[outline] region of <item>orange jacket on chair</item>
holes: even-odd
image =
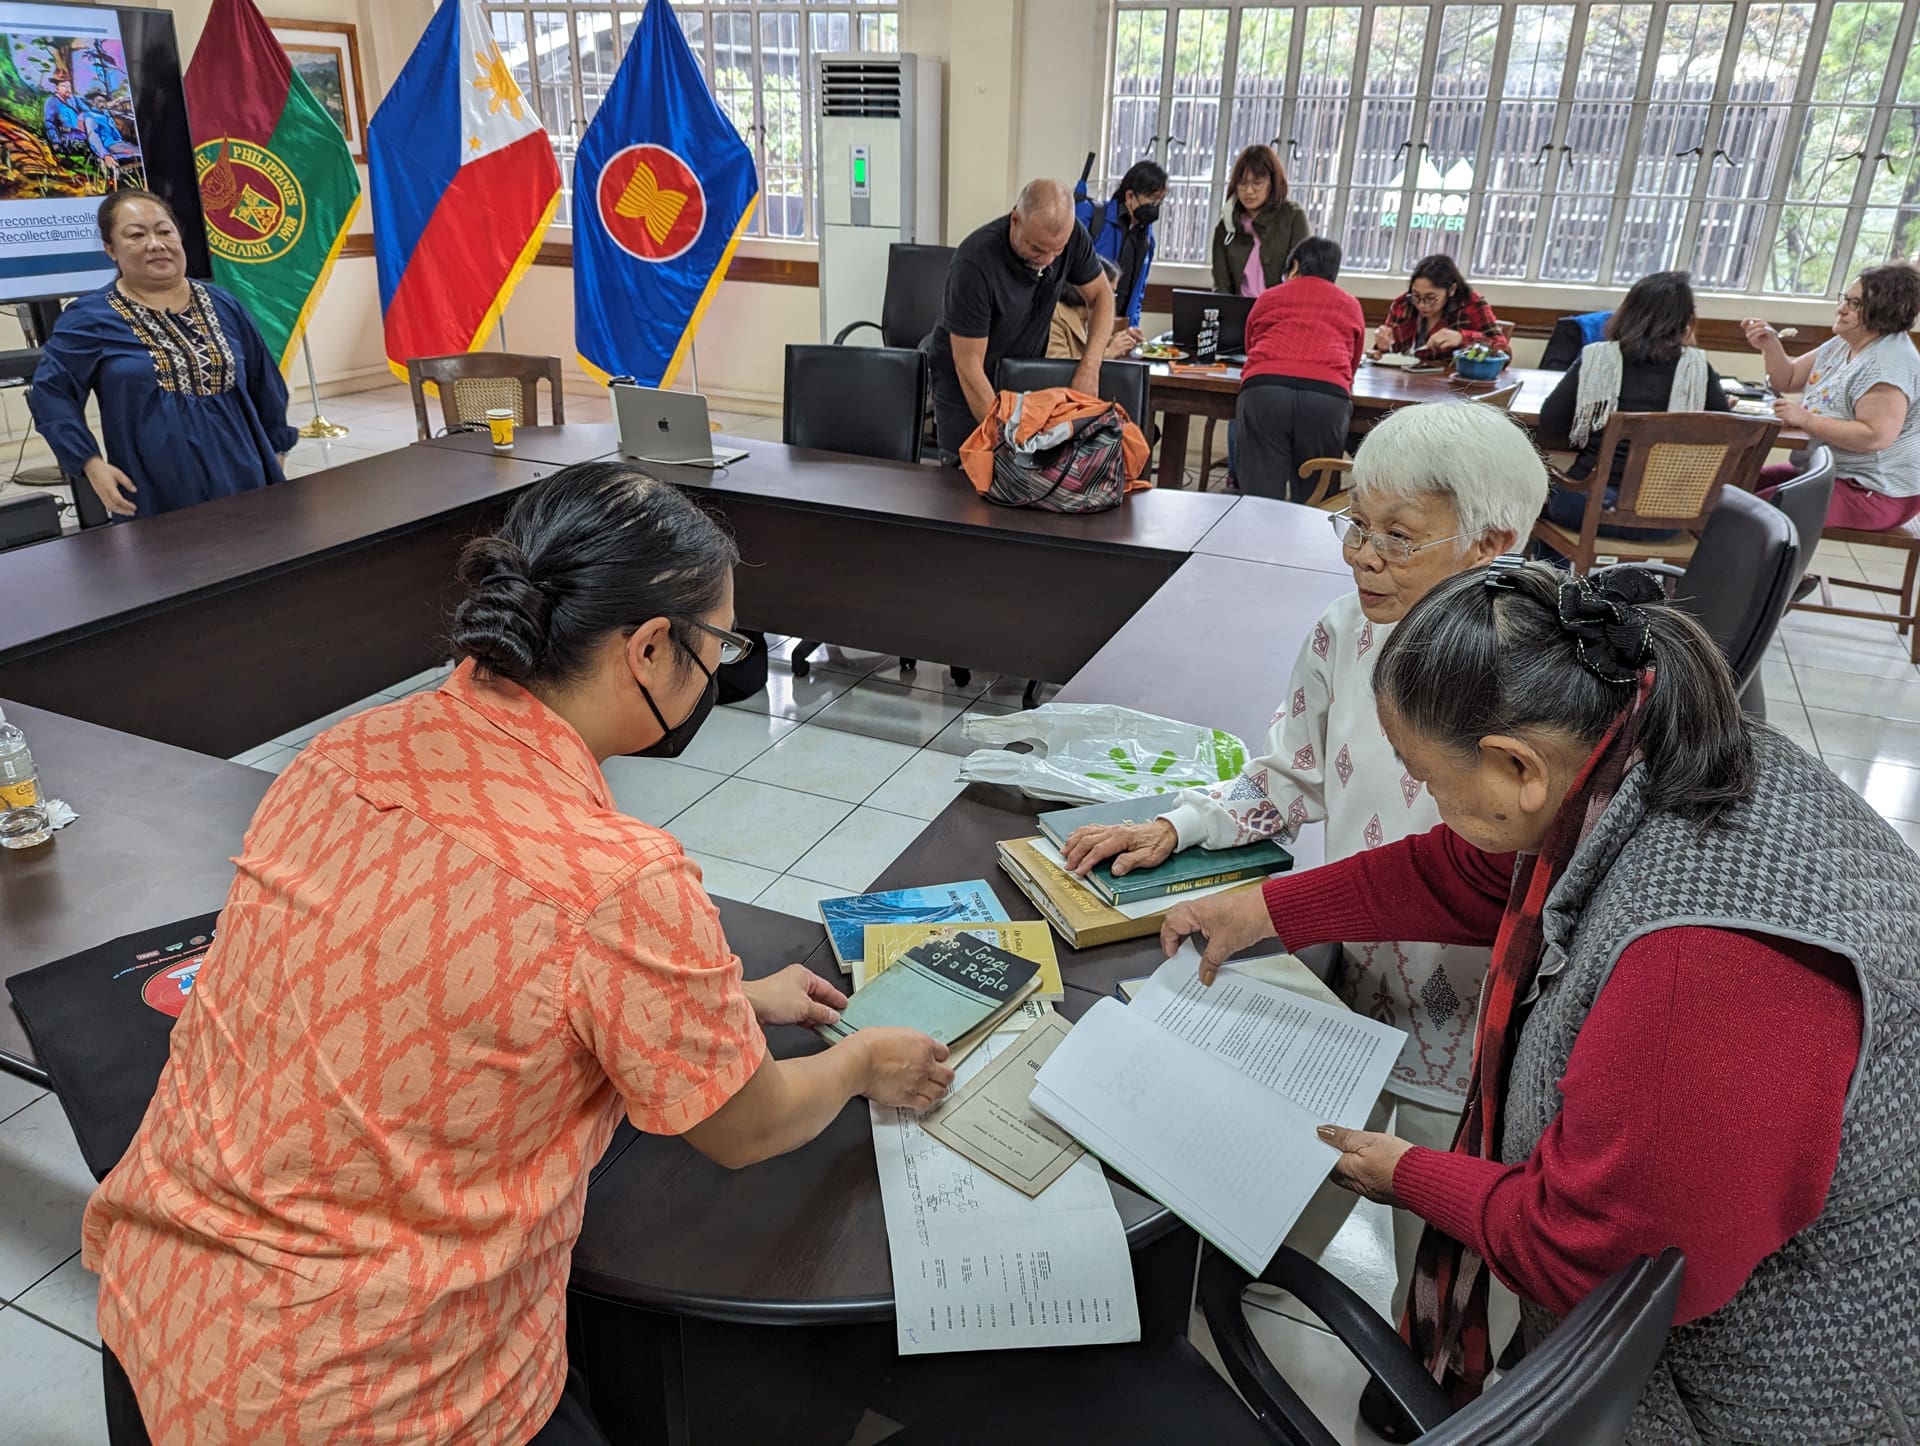
[[[1130,492],[1153,485],[1145,476],[1151,450],[1140,430],[1117,404],[1067,388],[1052,388],[1024,393],[999,391],[986,418],[960,448],[961,466],[980,495],[986,496],[993,482],[993,453],[1009,417],[1020,415],[1014,438],[1016,445],[1027,446],[1054,428],[1061,428],[1059,439],[1063,441],[1071,424],[1116,408],[1123,418],[1122,449]]]

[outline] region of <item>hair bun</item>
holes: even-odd
[[[478,539],[469,545],[462,557],[460,576],[468,591],[454,614],[451,641],[460,654],[472,656],[483,669],[497,677],[523,683],[538,675],[546,658],[553,602],[533,579],[528,559],[515,543],[497,536]]]
[[[1598,678],[1614,684],[1631,684],[1652,660],[1652,625],[1642,607],[1665,600],[1664,588],[1654,576],[1636,567],[1611,568],[1597,580],[1584,577],[1570,579],[1560,585],[1557,610],[1561,629],[1575,638],[1581,663]]]

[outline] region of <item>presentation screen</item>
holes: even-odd
[[[209,274],[171,15],[80,4],[0,2],[0,303],[68,296],[103,285],[114,272],[101,248],[96,215],[102,197],[115,188],[146,187],[166,197],[179,215],[190,273]]]

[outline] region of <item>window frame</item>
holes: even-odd
[[[1812,9],[1790,100],[1783,103],[1743,101],[1733,93],[1751,12],[1778,6],[1779,0],[1305,0],[1114,0],[1109,15],[1101,157],[1112,165],[1116,51],[1122,18],[1127,12],[1163,12],[1165,41],[1153,157],[1165,161],[1178,75],[1178,37],[1185,12],[1225,11],[1227,20],[1211,196],[1224,196],[1239,84],[1237,62],[1244,17],[1249,11],[1291,11],[1288,55],[1275,144],[1291,174],[1299,160],[1297,135],[1309,18],[1316,9],[1358,10],[1358,36],[1342,133],[1342,152],[1328,215],[1313,219],[1345,241],[1356,190],[1355,178],[1376,16],[1381,10],[1426,9],[1421,67],[1411,105],[1400,213],[1385,269],[1349,267],[1357,277],[1403,276],[1423,252],[1414,216],[1420,160],[1426,153],[1434,102],[1434,66],[1447,10],[1466,5],[1500,10],[1463,229],[1450,249],[1469,267],[1488,216],[1486,204],[1498,124],[1520,7],[1542,5],[1571,12],[1567,57],[1555,96],[1550,143],[1523,274],[1499,279],[1506,285],[1618,289],[1615,267],[1644,147],[1669,12],[1698,3],[1727,10],[1727,29],[1701,131],[1705,150],[1690,180],[1679,224],[1671,229],[1661,267],[1690,268],[1708,206],[1759,209],[1743,286],[1699,289],[1703,295],[1764,297],[1803,302],[1836,297],[1859,267],[1881,263],[1880,255],[1855,255],[1872,198],[1873,179],[1897,112],[1914,107],[1899,101],[1900,84],[1920,35],[1920,4],[1903,5],[1874,97],[1864,159],[1858,163],[1826,291],[1769,291],[1783,216],[1791,203],[1787,199],[1815,95],[1820,57],[1840,0],[1804,0]],[[1567,139],[1594,8],[1622,4],[1646,7],[1647,23],[1595,276],[1587,280],[1546,277],[1554,202],[1570,164]],[[1710,194],[1730,121],[1752,104],[1780,105],[1784,126],[1764,198],[1716,198]],[[1199,255],[1173,264],[1207,265],[1205,245]],[[1920,155],[1893,159],[1920,166]],[[1109,191],[1118,174],[1101,181]]]
[[[714,72],[714,18],[733,16],[747,25],[751,48],[752,119],[741,134],[752,152],[763,196],[746,235],[756,241],[810,247],[818,244],[816,181],[812,162],[817,121],[816,58],[811,37],[816,16],[846,16],[850,52],[898,54],[900,0],[675,0],[674,11],[683,19],[690,14],[701,17],[699,38],[688,40],[711,92]],[[790,16],[796,20],[802,104],[799,170],[802,225],[799,235],[773,234],[769,229],[767,90],[763,45],[764,16]],[[593,116],[587,106],[580,42],[582,16],[606,15],[612,22],[615,75],[631,42],[646,0],[483,0],[482,9],[491,26],[497,15],[519,16],[529,44],[528,73],[534,74],[532,49],[536,13],[566,13],[569,50],[568,79],[577,126],[570,134],[556,130],[543,115],[562,168],[566,204],[552,225],[556,241],[570,238],[573,197],[572,164],[579,142]],[[861,20],[867,17],[892,17],[893,51],[861,52]]]

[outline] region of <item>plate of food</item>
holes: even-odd
[[[1386,353],[1369,358],[1374,365],[1403,368],[1410,368],[1418,365],[1419,359],[1412,354],[1398,353]]]
[[[1135,350],[1135,355],[1144,359],[1159,361],[1175,361],[1184,360],[1188,354],[1183,348],[1164,342],[1151,341],[1140,344]]]

